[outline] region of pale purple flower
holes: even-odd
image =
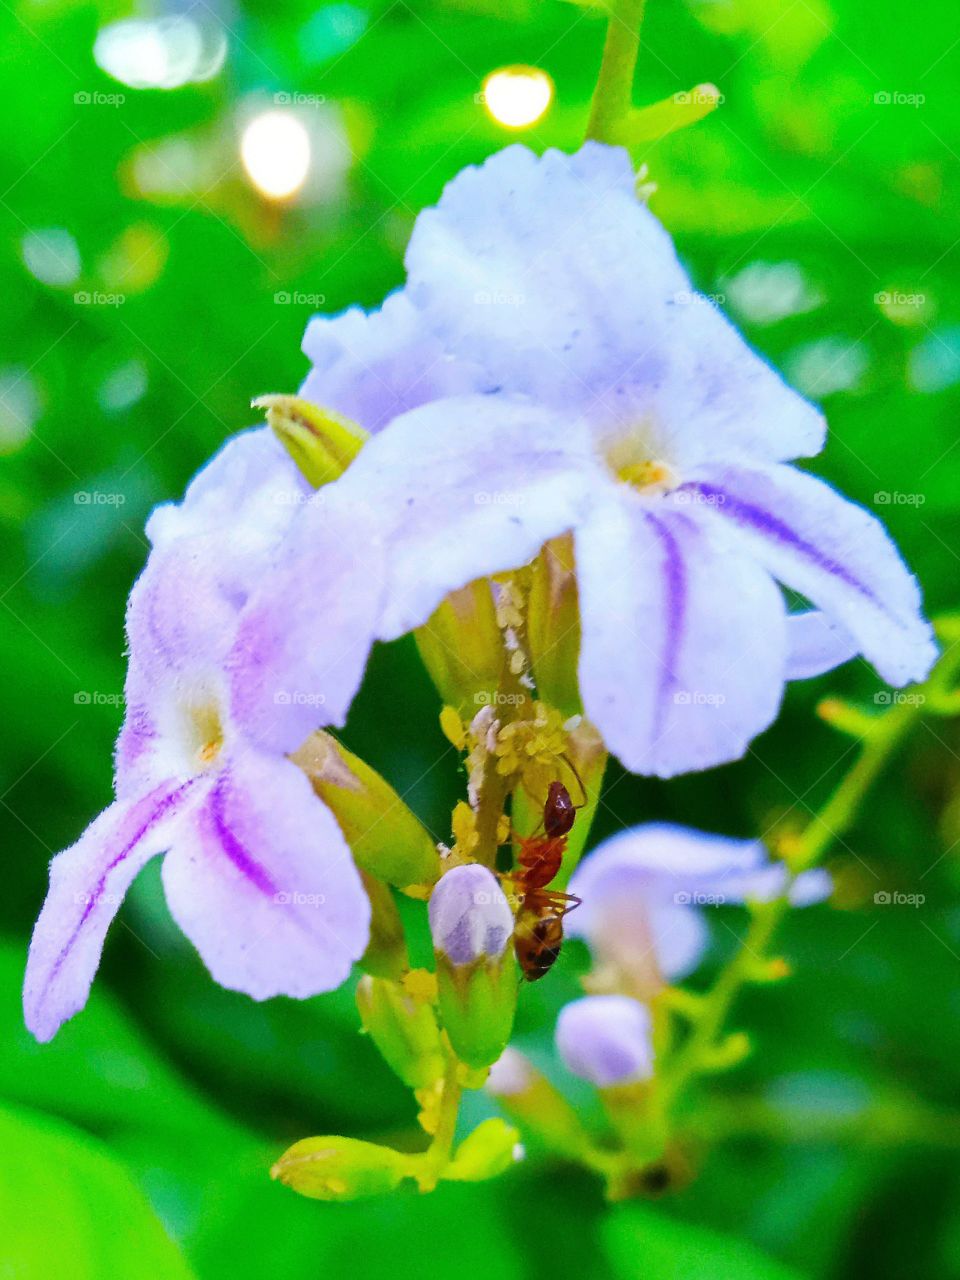
[[[649,1080],[654,1070],[651,1015],[647,1007],[635,999],[621,995],[591,995],[567,1004],[560,1012],[555,1031],[555,1042],[560,1058],[570,1072],[601,1089]]]
[[[514,921],[510,907],[497,879],[487,868],[476,864],[453,868],[442,876],[432,892],[429,904],[429,922],[435,950],[444,953],[454,966],[467,966],[483,958],[495,960],[502,956],[513,933]]]
[[[566,919],[566,933],[587,940],[597,966],[628,978],[632,990],[652,992],[659,984],[684,978],[696,968],[709,942],[707,910],[748,901],[767,902],[782,894],[788,882],[784,864],[772,862],[761,841],[732,839],[670,824],[648,824],[626,830],[603,841],[579,866],[570,881],[569,891],[582,899],[582,905]],[[818,869],[799,876],[789,892],[794,905],[808,905],[829,895],[831,881],[826,873]]]
[[[381,594],[360,532],[332,506],[313,536],[321,536],[327,575],[310,586],[315,609],[314,668],[324,679],[309,689],[289,687],[283,672],[269,666],[269,626],[249,597],[271,565],[304,490],[292,465],[265,432],[251,432],[230,442],[191,485],[182,505],[156,511],[148,527],[155,548],[131,595],[127,624],[130,653],[125,718],[116,753],[116,799],[51,866],[50,888],[31,943],[24,990],[26,1024],[39,1040],[48,1040],[86,1001],[110,923],[137,872],[155,855],[166,852],[161,874],[169,909],[219,983],[261,999],[278,994],[305,997],[339,986],[368,943],[370,906],[338,823],[297,767],[257,736],[271,708],[275,736],[296,739],[307,701],[310,721],[341,724],[361,678]]]
[[[815,478],[784,463],[823,448],[824,419],[747,346],[719,311],[693,289],[663,228],[636,196],[629,157],[619,149],[589,143],[575,156],[511,147],[453,180],[437,207],[420,214],[407,255],[408,284],[378,312],[312,321],[304,346],[316,364],[303,390],[319,402],[354,414],[378,432],[338,484],[376,515],[388,553],[387,599],[378,634],[389,639],[423,622],[448,589],[526,563],[552,535],[573,531],[582,618],[580,684],[586,713],[629,769],[666,776],[736,759],[776,715],[786,680],[814,675],[860,652],[894,685],[924,678],[936,656],[931,630],[921,615],[919,589],[878,520]],[[781,585],[807,598],[817,609],[791,616]]]

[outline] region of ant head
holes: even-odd
[[[572,828],[576,815],[576,808],[565,785],[558,780],[550,783],[544,807],[543,825],[546,835],[551,839],[566,836]]]

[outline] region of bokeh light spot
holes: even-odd
[[[94,57],[101,69],[122,83],[136,89],[174,89],[192,82],[201,82],[212,78],[222,69],[227,51],[227,43],[223,28],[213,20],[202,23],[184,15],[175,15],[154,20],[125,19],[106,26],[97,35],[94,47]]]
[[[542,70],[528,66],[517,65],[493,71],[484,81],[482,99],[488,113],[497,123],[512,129],[526,128],[537,122],[546,112],[553,98],[554,88],[551,78]]]
[[[303,123],[292,113],[281,110],[269,110],[253,118],[243,131],[240,148],[242,162],[250,180],[261,193],[271,199],[281,200],[293,196],[304,184],[310,167],[311,149],[309,133]]]

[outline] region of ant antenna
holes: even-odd
[[[585,785],[578,771],[572,761],[566,753],[562,753],[560,757],[567,766],[575,778],[580,789],[582,799],[580,804],[573,806],[577,809],[585,807],[588,802],[588,797]]]

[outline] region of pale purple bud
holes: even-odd
[[[526,1056],[519,1051],[508,1046],[500,1057],[492,1066],[485,1085],[486,1091],[495,1097],[512,1097],[525,1092],[536,1078],[535,1070]]]
[[[564,1007],[559,1014],[555,1036],[557,1049],[566,1067],[574,1074],[600,1088],[626,1084],[649,1079],[653,1073],[653,1051],[650,1013],[646,1006],[625,995],[597,995],[584,997]]]
[[[496,877],[484,867],[474,864],[455,868],[447,872],[436,885],[429,903],[429,920],[435,949],[445,954],[451,963],[457,966],[469,965],[482,957],[497,959],[502,955],[513,932],[514,920],[507,900]]]

